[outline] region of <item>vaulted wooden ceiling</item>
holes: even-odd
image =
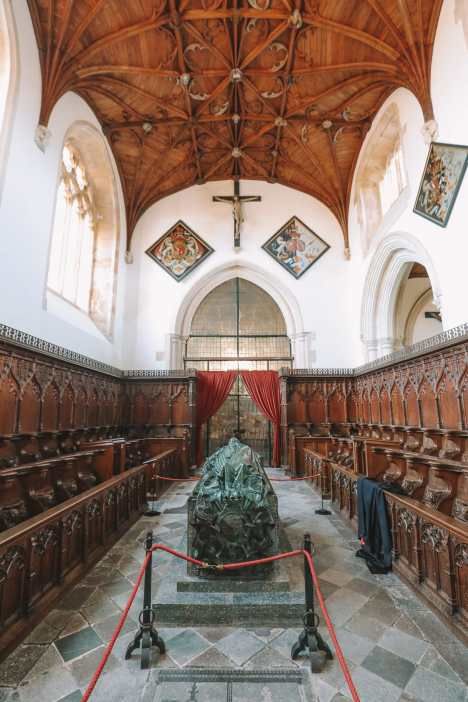
[[[94,110],[108,137],[120,172],[127,210],[128,246],[137,220],[150,205],[165,196],[193,184],[238,177],[282,183],[315,196],[332,210],[342,227],[346,248],[348,244],[347,223],[352,175],[362,141],[379,106],[396,87],[405,86],[419,99],[426,119],[431,119],[430,68],[433,42],[442,0],[28,0],[41,56],[43,89],[40,123],[46,125],[56,101],[68,90],[78,93]]]

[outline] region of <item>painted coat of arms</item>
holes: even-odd
[[[288,271],[293,276],[298,279],[330,248],[328,244],[298,218],[294,216],[261,247]]]
[[[147,249],[146,253],[177,281],[181,280],[214,251],[214,250],[183,222],[180,220],[172,227],[151,246]]]
[[[468,163],[468,146],[463,146],[432,142],[430,146],[429,152],[414,208],[414,212],[443,227],[447,225],[454,204]]]

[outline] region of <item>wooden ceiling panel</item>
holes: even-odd
[[[28,0],[41,57],[43,88],[40,123],[46,125],[55,102],[70,89],[81,95],[96,113],[111,144],[122,179],[127,211],[128,247],[138,218],[150,205],[166,195],[193,184],[228,178],[257,178],[285,184],[317,197],[333,211],[342,228],[346,248],[348,244],[347,224],[351,181],[360,147],[373,118],[385,98],[399,85],[410,89],[420,101],[426,120],[432,117],[429,76],[433,42],[442,0],[133,0],[127,3],[120,0]]]

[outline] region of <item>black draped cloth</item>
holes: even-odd
[[[361,542],[361,547],[355,555],[365,559],[370,572],[375,574],[379,573],[383,574],[389,572],[392,566],[392,539],[386,504],[382,484],[367,478],[359,478],[357,487],[358,509],[358,536]],[[387,490],[389,485],[384,484]]]

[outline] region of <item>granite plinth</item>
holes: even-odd
[[[215,579],[201,579],[196,576],[188,574],[183,561],[178,560],[172,564],[170,571],[160,585],[153,606],[158,624],[165,624],[193,626],[228,625],[295,626],[300,627],[305,609],[302,570],[302,559],[275,562],[269,573],[264,573],[261,579],[224,578],[219,576]],[[290,546],[284,533],[280,530],[281,550],[288,550]]]

